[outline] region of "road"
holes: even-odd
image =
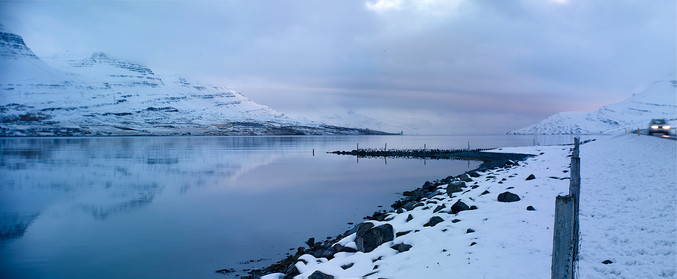
[[[663,138],[668,139],[677,140],[677,134],[675,130],[676,129],[671,129],[669,135],[659,134],[655,134],[651,135],[651,136]],[[647,135],[648,137],[648,129],[641,129],[639,133],[642,135]],[[635,132],[637,132],[636,129]]]

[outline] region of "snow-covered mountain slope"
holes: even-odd
[[[84,59],[56,58],[50,61],[51,66],[41,60],[27,47],[21,37],[0,27],[0,136],[119,135],[228,135],[313,134],[378,134],[382,132],[333,126],[315,122],[294,120],[277,111],[254,102],[234,90],[191,82],[180,76],[161,76],[144,66],[111,57],[103,53],[96,53]]]
[[[654,118],[662,118],[674,123],[677,119],[677,81],[672,80],[654,82],[651,86],[621,102],[605,106],[596,111],[590,112],[563,112],[555,114],[540,122],[528,127],[509,132],[509,134],[610,134],[637,129],[637,128],[646,129],[650,120]]]

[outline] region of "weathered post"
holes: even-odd
[[[555,216],[552,258],[551,275],[551,279],[573,279],[574,269],[574,254],[573,245],[574,233],[573,229],[574,215],[574,198],[568,195],[566,196],[557,196],[555,206]]]
[[[574,140],[574,147],[571,160],[570,183],[569,195],[573,197],[573,235],[573,270],[577,268],[580,230],[579,225],[579,216],[580,194],[581,181],[580,168],[580,138],[576,137]]]
[[[581,181],[580,168],[580,137],[574,138],[574,146],[571,159],[569,195],[565,196],[557,196],[555,207],[555,220],[553,240],[551,275],[551,279],[573,279],[577,268],[580,230],[579,225],[579,214],[580,192]]]

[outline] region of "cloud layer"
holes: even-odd
[[[240,1],[112,1],[0,2],[0,17],[5,26],[20,34],[38,55],[68,51],[82,53],[101,51],[147,65],[159,71],[183,73],[191,77],[231,87],[259,102],[290,114],[319,120],[337,115],[363,115],[397,128],[425,133],[501,133],[533,123],[550,114],[565,110],[591,110],[606,104],[624,99],[653,80],[674,77],[676,56],[675,2],[669,0],[647,1],[520,0],[516,1],[456,0]],[[477,129],[477,120],[485,123]]]

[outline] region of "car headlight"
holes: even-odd
[[[653,129],[657,129],[660,128],[656,125],[652,125],[651,128]]]
[[[665,125],[664,124],[663,129],[669,130],[671,127],[669,125]]]

